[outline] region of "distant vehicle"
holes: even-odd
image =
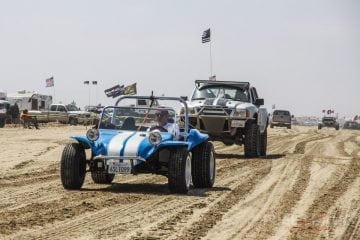
[[[274,110],[273,114],[272,115],[270,126],[270,128],[273,128],[274,126],[281,127],[286,127],[289,129],[291,129],[291,125],[292,121],[291,120],[293,116],[291,116],[290,112],[287,110]]]
[[[0,128],[3,128],[5,125],[8,111],[10,107],[10,103],[8,101],[4,100],[0,100]]]
[[[323,117],[321,122],[318,124],[318,128],[319,130],[323,128],[323,127],[334,128],[337,130],[339,130],[339,123],[338,123],[336,118],[331,116],[325,116],[327,117]]]
[[[194,90],[191,98],[188,102],[189,110],[189,118],[191,127],[195,128],[201,131],[208,134],[211,140],[220,141],[227,145],[235,144],[244,145],[244,152],[246,157],[250,157],[265,156],[267,147],[267,136],[268,114],[266,108],[262,107],[265,99],[259,98],[256,88],[251,86],[249,82],[225,81],[196,80]]]
[[[39,111],[29,111],[29,115],[33,116],[37,118],[38,122],[58,122],[72,125],[83,124],[90,124],[92,120],[92,116],[90,112],[84,111],[79,110],[76,106],[69,104],[71,105],[59,104],[51,104],[49,108],[49,110]]]
[[[360,130],[360,124],[358,122],[354,121],[346,121],[344,124],[343,129],[349,129]]]
[[[98,114],[100,114],[102,111],[104,107],[105,106],[98,105],[96,106],[85,106],[84,110],[88,112],[92,112]]]
[[[154,113],[158,110],[167,111],[173,113],[175,123],[180,123],[179,119],[174,108],[170,107],[145,106],[141,107],[129,106],[118,106],[119,102],[124,99],[136,99],[138,96],[122,96],[114,106],[108,106],[104,108],[97,128],[89,129],[86,136],[71,136],[78,142],[66,145],[61,156],[60,173],[62,184],[65,189],[80,189],[84,182],[86,171],[90,172],[92,180],[99,184],[111,184],[116,174],[155,174],[167,176],[169,191],[176,193],[188,193],[191,181],[195,188],[211,188],[215,180],[215,154],[213,144],[209,141],[207,134],[203,134],[195,129],[188,129],[188,111],[185,103],[184,123],[179,125],[179,131],[168,132],[164,127],[156,126],[156,118],[149,118],[148,113]],[[179,103],[185,101],[180,98],[159,97],[149,96],[148,100],[168,100]],[[140,108],[147,113],[141,117],[137,114],[136,108]],[[85,149],[91,149],[91,154],[87,160]]]

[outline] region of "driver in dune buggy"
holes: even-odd
[[[160,109],[155,112],[155,118],[157,123],[156,125],[149,128],[150,131],[157,129],[162,132],[169,132],[174,134],[175,138],[175,139],[179,139],[179,135],[180,135],[178,124],[174,123],[174,119],[170,117],[169,112],[169,111],[164,109]]]

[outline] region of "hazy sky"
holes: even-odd
[[[256,87],[269,110],[274,103],[277,108],[289,109],[296,115],[321,115],[322,109],[333,109],[342,116],[352,116],[360,113],[360,1],[356,0],[224,0],[152,0],[108,0],[104,1],[76,0],[0,0],[0,88],[9,93],[24,89],[46,94],[55,94],[55,100],[68,103],[74,100],[81,108],[88,104],[90,91],[92,105],[100,102],[106,105],[113,104],[114,100],[106,97],[103,90],[117,84],[128,85],[137,82],[139,95],[148,95],[153,90],[156,95],[176,96],[192,94],[195,79],[207,79],[210,74],[210,44],[201,44],[201,35],[208,27],[212,30],[211,43],[213,70],[219,80],[248,81]],[[54,75],[55,88],[45,88],[45,79]],[[99,81],[97,86],[85,86],[83,81]]]

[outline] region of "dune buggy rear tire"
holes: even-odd
[[[96,171],[92,171],[91,173],[91,177],[94,182],[94,183],[101,184],[108,184],[112,183],[113,180],[115,176],[115,174],[113,174],[105,172]]]
[[[188,150],[185,146],[181,148],[175,148],[171,149],[171,153],[169,161],[168,172],[168,185],[170,192],[175,193],[179,193],[183,194],[187,193],[190,187],[191,175],[191,161]]]
[[[64,149],[61,157],[60,170],[60,175],[62,184],[65,189],[80,189],[83,185],[86,173],[86,155],[83,146],[78,143],[72,143],[66,145]]]
[[[211,188],[215,181],[216,164],[215,157],[215,153],[213,144],[207,141],[200,144],[193,149],[192,152],[192,181],[195,188]]]

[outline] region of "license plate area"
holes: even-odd
[[[125,161],[120,162],[120,160],[112,159],[111,159],[107,161],[108,169],[108,173],[112,173],[112,174],[116,173],[125,174],[131,174],[132,167],[131,166],[131,162],[127,160]]]
[[[241,127],[245,127],[245,121],[243,120],[232,120],[231,123],[231,127],[235,127],[236,128]]]

